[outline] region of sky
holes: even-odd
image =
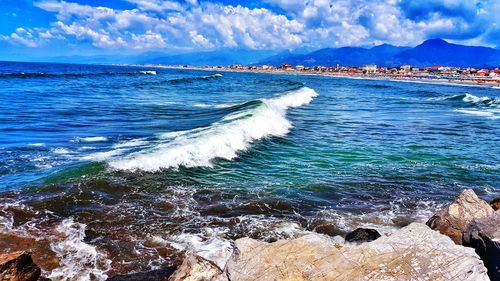
[[[327,47],[358,46],[368,47],[385,43],[401,46],[414,46],[429,38],[442,38],[452,42],[470,45],[479,45],[500,48],[500,0],[251,0],[243,1],[231,0],[210,1],[198,0],[108,0],[104,1],[92,0],[0,0],[0,58],[12,57],[17,58],[40,56],[135,54],[147,52],[163,52],[176,53],[226,49],[243,49],[285,51],[309,50]]]

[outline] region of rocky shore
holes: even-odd
[[[281,240],[271,243],[264,242],[249,238],[242,238],[230,242],[231,247],[209,252],[201,252],[193,248],[186,251],[184,261],[178,266],[157,270],[110,277],[108,281],[135,280],[139,281],[152,280],[167,280],[171,281],[184,280],[215,280],[219,281],[250,280],[469,280],[473,281],[488,280],[500,280],[500,226],[499,197],[489,204],[480,198],[471,190],[463,190],[453,202],[437,212],[425,223],[411,223],[388,236],[382,235],[373,229],[357,229],[344,237],[311,233],[292,240]],[[4,281],[45,280],[40,269],[34,262],[29,252],[0,253],[0,280]]]

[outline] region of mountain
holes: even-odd
[[[468,46],[453,44],[441,39],[430,39],[415,47],[403,47],[384,44],[370,48],[354,47],[326,48],[302,54],[292,53],[288,51],[282,52],[255,50],[227,49],[212,51],[175,54],[162,52],[150,52],[139,54],[120,55],[76,56],[41,58],[33,58],[32,61],[49,62],[82,63],[102,63],[106,64],[113,63],[151,64],[209,66],[240,64],[245,65],[273,65],[278,66],[284,63],[295,65],[314,66],[318,65],[329,66],[341,65],[346,66],[361,66],[367,64],[374,64],[385,67],[392,67],[407,64],[418,67],[439,65],[446,66],[488,68],[500,67],[500,50],[486,47]]]
[[[261,61],[260,64],[269,64],[278,66],[285,62],[294,65],[312,66],[317,65],[333,66],[337,64],[347,66],[361,66],[367,64],[375,64],[379,66],[389,67],[407,64],[415,66],[431,66],[436,65],[466,67],[486,67],[491,68],[500,66],[500,50],[486,47],[467,46],[449,43],[441,39],[430,39],[413,48],[409,47],[401,47],[385,44],[369,48],[354,47],[328,48],[322,49],[303,55],[291,55],[284,57],[271,57]]]
[[[466,46],[449,43],[441,39],[430,39],[415,47],[400,53],[395,56],[396,60],[402,63],[407,64],[421,66],[439,65],[446,66],[469,67],[467,66],[482,67],[496,67],[500,66],[500,50],[486,47]]]

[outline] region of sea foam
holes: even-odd
[[[106,280],[108,276],[104,273],[109,270],[111,262],[104,254],[98,252],[95,247],[84,242],[86,225],[75,222],[71,218],[63,221],[55,229],[65,238],[50,245],[51,250],[54,251],[59,258],[61,266],[53,270],[48,277],[53,280]]]
[[[262,99],[258,105],[249,109],[227,115],[224,119],[200,130],[195,130],[186,134],[182,134],[167,142],[158,144],[155,148],[144,151],[140,151],[120,159],[112,159],[107,162],[112,169],[134,171],[138,170],[154,172],[162,169],[184,167],[212,166],[212,161],[216,158],[231,160],[237,157],[238,152],[247,150],[253,141],[272,136],[283,136],[287,134],[292,126],[291,122],[286,118],[287,109],[308,104],[318,95],[312,88],[303,87],[278,97],[269,99]]]

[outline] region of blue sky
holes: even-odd
[[[69,0],[65,1],[53,0],[0,0],[0,58],[17,57],[112,54],[132,54],[153,51],[159,51],[172,53],[233,48],[264,50],[295,50],[347,46],[370,46],[386,43],[397,45],[416,45],[428,38],[443,38],[456,43],[500,48],[500,1],[496,0],[294,0],[249,0],[245,1],[227,0],[215,1],[193,0],[168,1],[158,0]]]

